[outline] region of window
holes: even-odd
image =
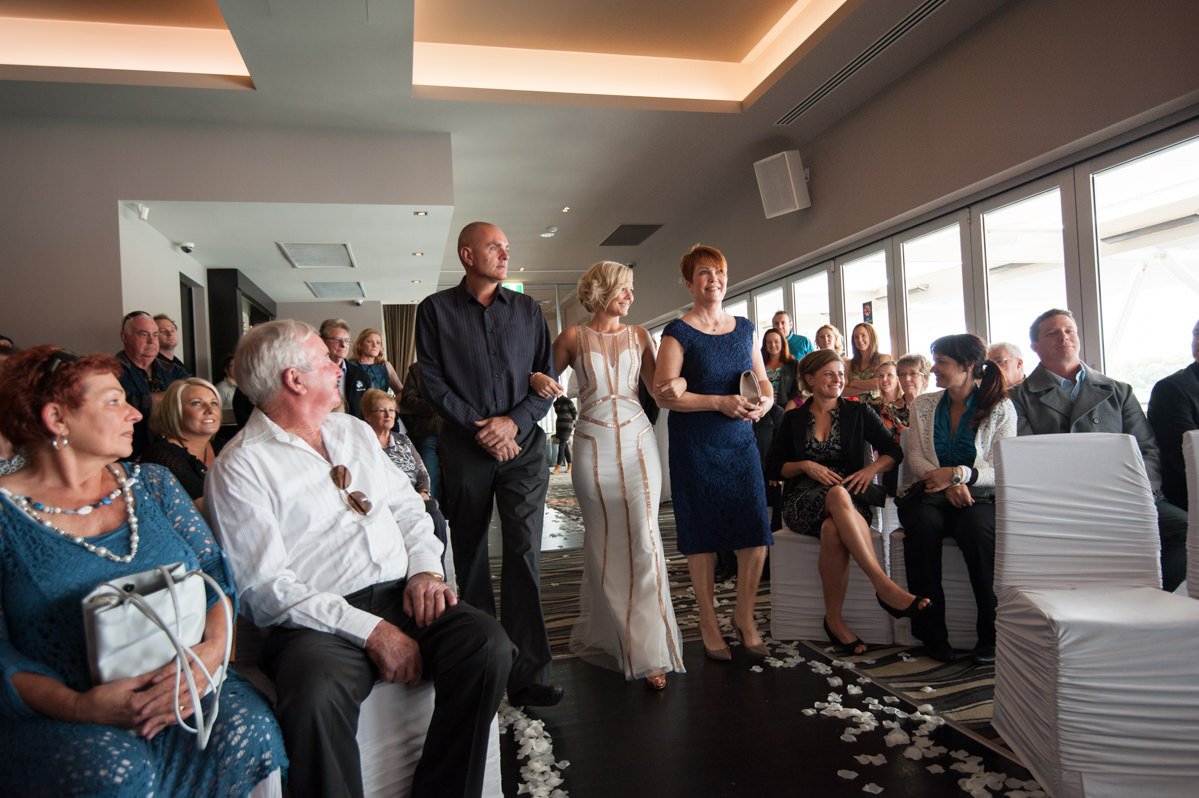
[[[1092,174],[1092,188],[1105,372],[1132,385],[1142,404],[1146,404],[1155,381],[1191,363],[1191,332],[1199,316],[1199,137],[1149,154]]]
[[[860,322],[870,322],[877,332],[879,352],[885,355],[892,352],[888,299],[887,261],[885,250],[879,249],[870,253],[841,263],[845,306],[846,329],[842,331],[845,337],[846,355],[852,358],[854,354],[852,347],[852,329]]]
[[[1029,373],[1040,360],[1028,348],[1028,330],[1031,323],[1041,312],[1054,307],[1067,308],[1061,197],[1060,188],[1047,191],[982,212],[983,243],[990,335],[992,342],[1011,341],[1025,350],[1025,372]]]
[[[814,344],[816,329],[830,322],[829,283],[827,267],[793,281],[791,287],[794,312],[792,316],[794,332],[806,337]]]
[[[748,300],[745,296],[741,296],[732,301],[728,301],[723,305],[723,309],[728,313],[734,316],[750,318],[748,307]]]
[[[775,288],[755,293],[754,299],[755,313],[755,341],[759,344],[765,331],[771,329],[774,314],[783,309],[784,289],[780,286]]]
[[[943,335],[967,332],[962,275],[961,227],[958,223],[950,225],[900,242],[900,251],[906,287],[906,312],[907,351],[929,355],[932,342]]]

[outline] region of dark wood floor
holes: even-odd
[[[525,709],[530,718],[542,718],[554,744],[554,758],[572,763],[561,773],[570,798],[610,798],[614,796],[701,796],[708,798],[785,795],[826,796],[871,795],[862,788],[873,782],[889,798],[932,798],[965,795],[958,782],[967,775],[950,767],[960,761],[949,754],[917,761],[902,756],[905,746],[887,747],[884,738],[890,730],[883,727],[861,734],[854,743],[841,741],[845,729],[857,726],[855,721],[802,713],[834,691],[844,696],[844,706],[864,708],[869,696],[881,702],[888,693],[873,684],[861,684],[862,695],[848,695],[845,686],[831,688],[827,676],[813,673],[807,661],[793,668],[751,670],[753,663],[735,648],[732,664],[707,661],[699,642],[685,644],[686,675],[670,675],[665,693],[650,692],[641,682],[626,683],[621,675],[572,659],[555,661],[554,681],[565,688],[566,696],[558,707]],[[934,744],[981,758],[981,767],[1022,781],[1032,778],[1021,766],[947,725],[931,733]],[[518,775],[512,735],[503,736],[505,795],[516,796]],[[855,755],[886,755],[883,765],[860,764]],[[857,674],[837,669],[846,685],[857,684]],[[815,652],[800,651],[809,660],[828,661]],[[909,733],[919,724],[910,719],[900,722]],[[859,776],[846,780],[837,771],[855,771]],[[930,764],[940,765],[944,773],[929,772]],[[884,703],[911,712],[914,706]],[[880,721],[894,716],[875,712]]]

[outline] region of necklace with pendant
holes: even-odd
[[[118,486],[117,490],[92,505],[74,510],[50,507],[34,501],[28,497],[13,493],[6,488],[0,487],[0,491],[27,515],[47,529],[81,546],[93,554],[118,563],[128,563],[136,556],[139,544],[138,521],[134,508],[134,501],[131,488],[137,481],[140,470],[139,465],[134,465],[128,479],[116,465],[110,464],[106,467],[114,477]],[[130,552],[126,555],[116,555],[106,547],[92,544],[85,538],[68,532],[54,525],[39,513],[87,515],[99,506],[110,504],[113,499],[123,494],[130,531]]]

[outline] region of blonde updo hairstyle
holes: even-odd
[[[620,263],[609,261],[602,261],[592,265],[578,281],[577,296],[584,309],[593,314],[606,307],[620,292],[627,285],[633,282],[632,270]]]

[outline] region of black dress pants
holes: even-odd
[[[499,510],[502,539],[502,560],[499,620],[519,652],[507,686],[511,695],[533,684],[548,684],[551,656],[540,597],[540,556],[545,504],[549,478],[545,457],[545,434],[536,426],[516,440],[522,451],[516,458],[502,463],[495,460],[473,440],[447,424],[439,439],[445,501],[442,508],[450,524],[456,571],[463,600],[495,616],[496,609],[488,558],[488,535],[493,503]]]
[[[413,797],[481,796],[489,733],[516,651],[495,620],[461,601],[422,630],[402,610],[403,580],[375,586],[345,597],[354,606],[385,618],[419,643],[424,679],[432,679],[436,691],[435,704],[421,758],[414,773]],[[313,630],[275,627],[265,642],[261,666],[275,684],[278,699],[275,709],[289,757],[288,792],[294,798],[360,798],[364,792],[356,737],[360,707],[376,683],[377,671],[364,649],[338,636]]]
[[[1187,511],[1180,508],[1164,499],[1156,500],[1160,543],[1161,566],[1164,590],[1172,592],[1187,578],[1187,536],[1188,524]]]
[[[932,600],[931,607],[912,618],[912,633],[926,645],[940,645],[949,642],[945,619],[945,599],[942,583],[942,554],[944,537],[954,538],[965,560],[977,608],[976,630],[979,644],[994,646],[996,603],[993,587],[995,550],[995,508],[993,497],[977,498],[973,505],[956,509],[940,493],[925,495],[919,503],[900,508],[898,514],[904,533],[904,552],[909,592]]]

